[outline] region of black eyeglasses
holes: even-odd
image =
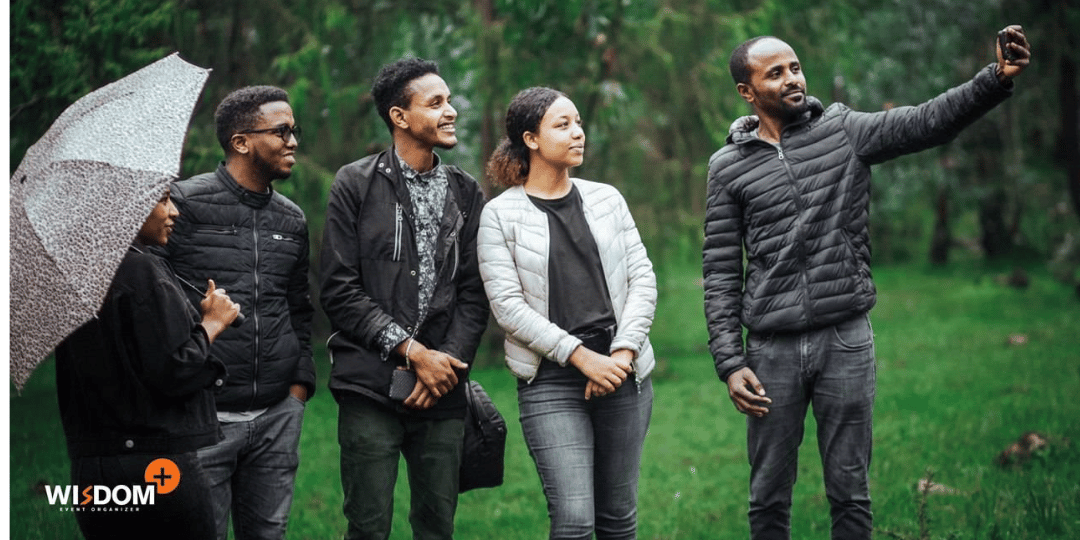
[[[283,124],[272,128],[262,129],[254,130],[256,129],[240,131],[241,134],[268,133],[273,133],[280,137],[284,142],[288,143],[290,136],[295,136],[298,142],[302,134],[300,126],[290,126],[286,124]]]

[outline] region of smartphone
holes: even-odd
[[[392,374],[390,389],[388,393],[390,398],[395,401],[404,401],[412,392],[416,384],[417,380],[415,372],[410,370],[395,369]]]
[[[1010,63],[1017,59],[1013,51],[1006,45],[1011,41],[1009,32],[1005,29],[998,32],[998,43],[1003,59]]]

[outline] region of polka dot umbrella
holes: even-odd
[[[173,54],[87,95],[66,109],[37,143],[30,147],[10,181],[10,368],[12,380],[20,391],[34,369],[66,335],[96,315],[123,255],[164,190],[178,176],[182,149],[192,112],[210,72]]]

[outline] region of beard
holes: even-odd
[[[266,159],[260,154],[256,152],[252,157],[254,167],[262,177],[270,179],[272,181],[286,179],[291,176],[291,168],[283,168],[276,166]]]
[[[785,124],[798,120],[805,112],[809,110],[809,103],[804,94],[803,99],[797,103],[790,103],[783,98],[779,98],[773,101],[760,101],[758,106],[763,113],[772,118],[780,119]]]

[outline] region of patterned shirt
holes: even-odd
[[[420,173],[411,168],[395,151],[395,155],[406,182],[413,208],[413,228],[416,234],[416,241],[419,260],[419,317],[414,327],[418,329],[426,317],[427,309],[435,289],[437,278],[435,259],[437,242],[448,186],[448,176],[437,154],[434,154],[434,167],[425,173]],[[377,340],[383,351],[383,360],[401,343],[411,336],[397,322],[391,322],[377,334]]]

